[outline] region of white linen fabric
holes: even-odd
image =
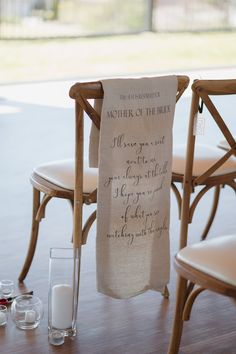
[[[162,291],[169,281],[170,260],[169,249],[169,231],[170,193],[172,158],[172,129],[177,89],[177,76],[165,76],[161,77],[134,79],[115,79],[103,81],[104,97],[102,107],[98,162],[99,173],[97,209],[97,234],[96,249],[97,271],[97,288],[99,292],[115,298],[128,298],[144,292],[149,289]]]
[[[95,124],[92,124],[91,126],[89,142],[89,167],[93,168],[97,168],[98,166],[98,157],[99,137],[99,131]],[[97,113],[101,116],[102,107],[103,99],[96,99],[94,103],[94,108]]]

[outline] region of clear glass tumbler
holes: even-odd
[[[5,326],[7,324],[8,318],[8,314],[7,307],[4,305],[0,305],[0,326]]]
[[[76,327],[78,303],[80,266],[80,249],[66,248],[53,248],[50,250],[49,273],[49,288],[48,311],[48,317],[49,339],[50,343],[54,345],[59,345],[64,343],[64,337],[72,337],[76,335]]]
[[[6,298],[11,297],[13,295],[14,287],[14,282],[12,280],[6,279],[4,279],[0,281],[0,289],[1,297]]]

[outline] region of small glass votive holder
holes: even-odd
[[[42,302],[38,297],[31,295],[20,295],[15,298],[11,306],[11,315],[12,319],[15,323],[18,328],[26,330],[31,329],[37,328],[43,316],[43,306]]]
[[[6,306],[4,305],[0,305],[0,326],[5,326],[7,324],[8,318],[8,311]]]
[[[14,289],[14,282],[12,280],[4,279],[0,281],[0,289],[1,297],[6,298],[11,297],[13,295]]]
[[[55,346],[59,346],[63,344],[64,344],[65,338],[63,331],[59,330],[56,330],[52,329],[49,333],[49,343]]]

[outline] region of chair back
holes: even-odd
[[[83,143],[84,139],[83,118],[84,111],[99,130],[100,126],[101,117],[95,110],[90,101],[96,99],[102,99],[104,94],[101,82],[95,82],[77,83],[70,88],[70,97],[75,100],[76,120],[76,136],[75,169],[75,181],[74,204],[74,245],[78,247],[86,242],[82,236],[82,204],[96,197],[96,191],[84,197],[82,188],[83,174]],[[177,76],[178,82],[178,88],[176,98],[176,102],[178,101],[187,87],[190,79],[186,76]]]
[[[236,166],[236,161],[233,160],[236,153],[236,143],[232,129],[220,113],[221,106],[219,110],[219,97],[221,96],[227,100],[226,96],[235,95],[231,100],[236,98],[236,80],[195,80],[192,86],[192,98],[188,134],[187,149],[186,156],[185,173],[183,187],[183,196],[181,222],[181,228],[180,249],[186,246],[187,242],[187,234],[188,224],[195,208],[202,195],[199,192],[199,197],[194,202],[190,211],[190,196],[195,186],[206,185],[202,193],[203,194],[212,187],[219,185],[223,185],[227,184],[235,190]],[[229,145],[228,149],[220,154],[218,158],[214,158],[214,161],[208,166],[204,172],[197,176],[193,176],[194,155],[196,139],[196,128],[198,112],[207,109],[211,118],[213,119],[221,135],[221,139],[225,139]],[[228,168],[222,169],[223,165],[230,162]],[[234,114],[234,110],[230,109],[230,114]],[[224,104],[227,108],[231,107],[225,103]],[[215,148],[216,146],[219,141],[215,141]]]

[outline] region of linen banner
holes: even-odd
[[[99,166],[99,175],[97,209],[97,231],[96,250],[97,272],[97,287],[98,291],[115,298],[129,298],[151,289],[161,292],[169,281],[170,260],[169,247],[170,186],[171,182],[172,150],[172,130],[177,88],[177,76],[166,76],[164,77],[133,79],[115,79],[103,81],[104,97],[102,107],[98,162]]]
[[[93,168],[97,168],[98,166],[98,160],[99,140],[99,136],[100,134],[98,128],[92,123],[90,131],[89,144],[89,167]],[[96,99],[94,103],[94,110],[101,116],[102,107],[103,99]]]

